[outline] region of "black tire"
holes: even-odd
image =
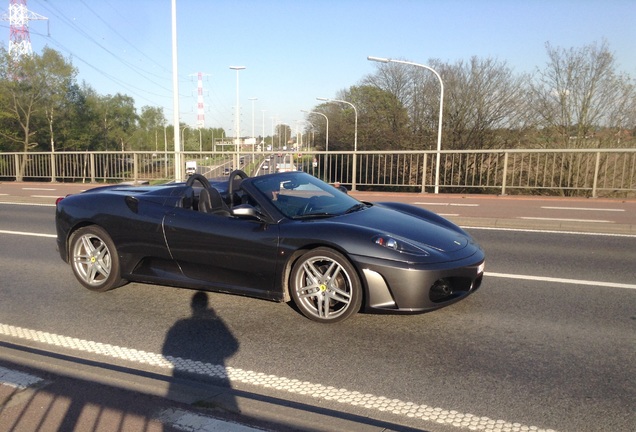
[[[290,277],[290,289],[293,300],[302,313],[311,320],[322,323],[334,323],[343,321],[359,311],[362,301],[362,290],[360,280],[354,267],[345,256],[332,249],[321,247],[310,251],[301,256],[293,265]]]
[[[122,285],[126,282],[120,276],[119,258],[114,243],[106,231],[100,227],[94,225],[81,228],[73,233],[69,242],[69,254],[71,266],[75,276],[84,287],[92,291],[101,292],[107,291]]]

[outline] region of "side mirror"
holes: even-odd
[[[241,218],[245,218],[254,219],[261,221],[265,221],[265,220],[258,210],[254,207],[248,204],[242,204],[232,208],[231,212],[233,216]]]

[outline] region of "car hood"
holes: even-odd
[[[380,205],[373,205],[362,210],[339,217],[339,222],[365,227],[378,233],[394,236],[417,243],[425,248],[447,253],[455,252],[465,248],[472,240],[468,235],[424,218]]]

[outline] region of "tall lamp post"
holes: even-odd
[[[255,101],[259,99],[255,97],[252,97],[248,99],[252,102],[252,121],[251,138],[253,139],[252,148],[252,161],[254,161],[255,157],[255,126],[254,107]]]
[[[172,49],[172,67],[173,89],[173,102],[174,146],[175,180],[177,181],[181,181],[183,176],[182,168],[181,149],[181,145],[179,133],[179,107],[178,74],[178,62],[177,37],[176,0],[172,0],[171,5]]]
[[[325,144],[325,156],[323,162],[323,168],[324,174],[323,172],[324,179],[328,181],[327,170],[328,147],[329,137],[329,122],[328,117],[324,114],[320,112],[302,110],[300,111],[309,114],[316,114],[320,115],[324,117],[326,121]]]
[[[246,66],[230,66],[230,69],[236,71],[236,96],[235,119],[235,132],[236,160],[234,164],[235,168],[239,166],[239,158],[240,136],[240,114],[239,83],[239,71],[246,69]]]
[[[183,144],[183,149],[185,152],[185,129],[189,129],[189,126],[186,125],[181,128],[181,141]]]
[[[440,84],[440,101],[438,125],[438,135],[437,144],[436,163],[435,186],[435,194],[439,193],[440,160],[441,156],[442,123],[443,115],[443,107],[444,87],[442,79],[438,72],[428,66],[408,61],[406,61],[391,59],[369,56],[366,58],[370,61],[374,61],[384,63],[398,63],[410,65],[426,69],[434,73],[438,79]]]
[[[352,166],[353,175],[352,180],[352,191],[356,191],[357,164],[357,144],[358,126],[357,128],[358,120],[358,115],[356,107],[351,103],[347,101],[334,99],[322,98],[318,97],[317,100],[328,102],[344,103],[352,107],[354,111],[355,116],[354,135],[354,156]]]
[[[254,108],[254,104],[257,99],[258,101],[258,98],[254,97],[247,99],[250,100],[252,103],[252,128],[251,133],[252,131],[251,137],[254,138],[255,138],[255,127]]]
[[[261,110],[262,112],[262,133],[261,140],[262,138],[261,145],[261,151],[262,153],[265,149],[264,150],[265,140],[265,114],[266,110]]]

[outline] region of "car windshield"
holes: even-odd
[[[253,185],[278,208],[286,217],[294,219],[305,219],[327,217],[340,215],[363,208],[364,204],[336,188],[308,174],[300,172],[295,172],[254,178]]]

